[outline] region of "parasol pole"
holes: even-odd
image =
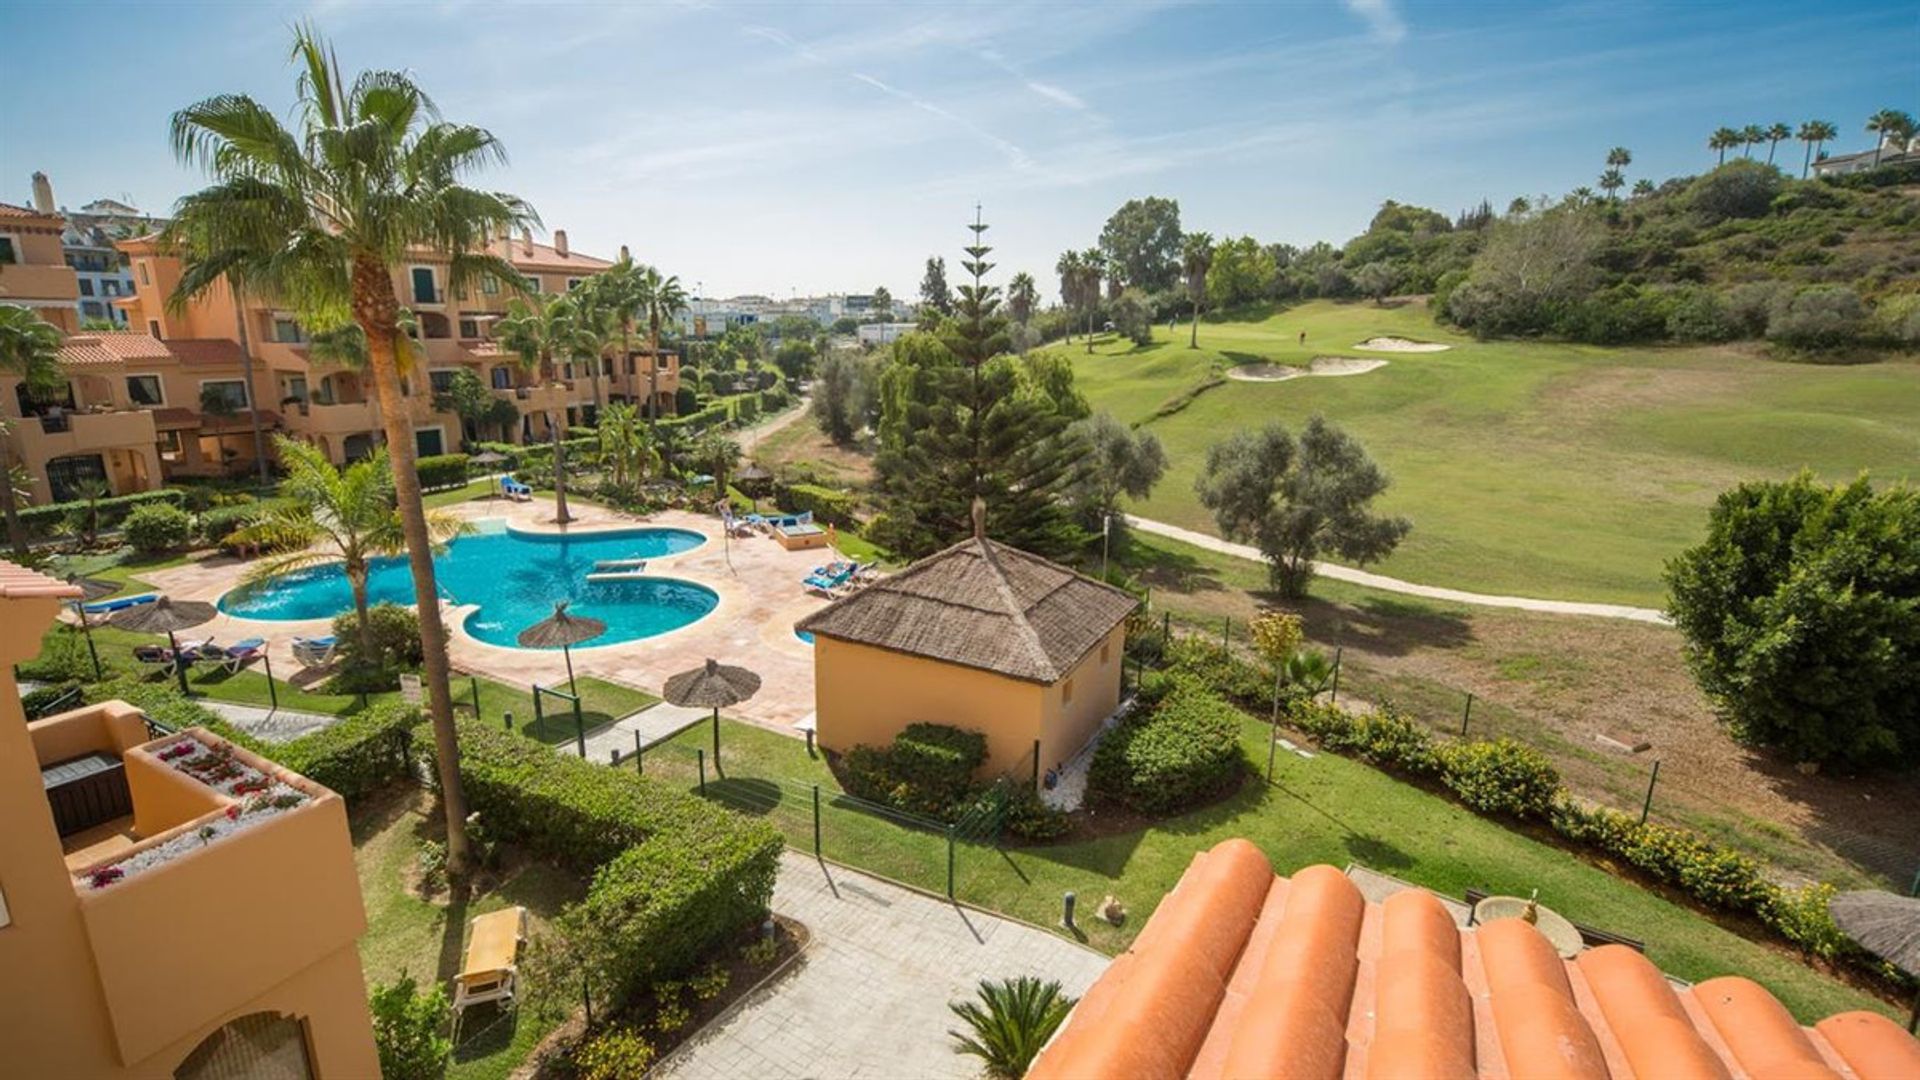
[[[170,628],[167,632],[170,650],[173,660],[182,696],[192,696],[187,681],[185,658],[181,656],[174,631]]]
[[[578,697],[577,687],[575,680],[574,671],[571,664],[570,651],[570,645],[563,644],[563,655],[565,659],[569,680],[570,690],[573,694],[577,703]]]

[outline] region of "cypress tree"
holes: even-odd
[[[876,466],[879,488],[887,499],[887,525],[882,542],[915,557],[961,540],[971,532],[971,503],[977,495],[987,502],[987,532],[996,539],[1042,555],[1063,555],[1085,539],[1067,513],[1060,495],[1077,471],[1081,457],[1065,416],[1051,395],[1008,353],[1009,339],[998,287],[985,284],[990,248],[977,212],[963,266],[971,281],[959,287],[955,313],[933,340],[918,336],[898,342],[882,379],[882,416]]]

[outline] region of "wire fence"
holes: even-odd
[[[1734,803],[1724,785],[1705,782],[1662,757],[1658,747],[1595,737],[1585,743],[1565,731],[1563,723],[1516,705],[1426,679],[1396,678],[1371,670],[1336,649],[1326,695],[1336,704],[1363,711],[1390,703],[1398,714],[1421,722],[1442,740],[1512,739],[1544,752],[1560,771],[1569,791],[1580,799],[1650,821],[1691,829],[1764,863],[1789,880],[1869,875],[1920,896],[1920,829],[1908,829],[1904,840],[1848,824],[1844,817],[1824,812],[1815,826],[1799,828]],[[1163,611],[1156,627],[1165,643],[1198,641],[1258,665],[1248,625],[1228,618],[1210,624],[1176,620]]]

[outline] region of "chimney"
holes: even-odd
[[[524,227],[521,234],[523,250],[523,255],[530,257],[533,255],[534,251],[532,235],[530,229]]]
[[[49,178],[44,172],[36,171],[32,175],[32,192],[34,209],[43,214],[52,214],[57,211]]]
[[[564,258],[568,257],[568,238],[565,230],[555,229],[552,234],[554,250],[559,257]]]
[[[973,535],[976,540],[984,540],[986,533],[986,503],[981,496],[976,495],[972,501],[971,510],[973,529]]]
[[[625,262],[630,261],[630,254],[628,246],[624,244],[620,246],[620,261]]]

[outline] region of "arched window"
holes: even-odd
[[[296,1019],[267,1011],[239,1017],[212,1033],[195,1048],[174,1072],[175,1080],[313,1080],[304,1024]]]

